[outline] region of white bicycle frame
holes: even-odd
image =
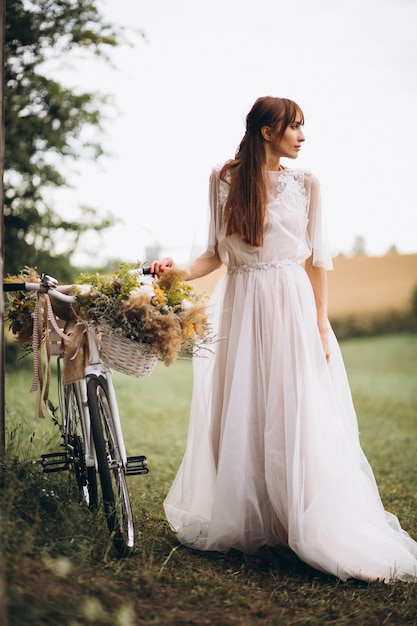
[[[82,426],[84,438],[84,450],[87,467],[97,467],[97,462],[91,428],[87,392],[87,382],[90,377],[104,378],[105,382],[110,411],[112,419],[109,425],[118,447],[119,455],[124,471],[126,473],[127,457],[117,402],[110,369],[101,361],[100,354],[97,329],[93,321],[87,325],[87,332],[89,351],[89,362],[85,369],[84,378],[74,384],[82,412]],[[76,302],[75,296],[65,294],[52,287],[48,291],[49,295],[63,302],[72,303]],[[38,283],[26,283],[25,288],[29,291],[39,291],[40,287]],[[67,418],[62,416],[64,420]]]
[[[114,546],[120,556],[126,556],[135,545],[134,521],[126,479],[126,475],[147,474],[148,470],[146,456],[140,455],[127,457],[118,407],[111,371],[100,358],[100,331],[93,321],[86,324],[85,330],[88,342],[88,364],[85,368],[81,380],[66,383],[62,372],[65,367],[64,342],[71,339],[65,332],[65,324],[55,313],[49,297],[71,304],[76,302],[76,297],[57,289],[57,280],[44,274],[39,283],[13,283],[13,287],[5,291],[40,291],[46,296],[43,300],[37,299],[33,321],[34,379],[32,389],[38,388],[40,358],[39,324],[45,322],[40,311],[45,312],[50,332],[47,347],[48,360],[51,355],[58,357],[58,399],[62,423],[61,430],[64,441],[65,452],[43,454],[38,462],[42,465],[44,472],[57,472],[74,466],[79,488],[83,489],[85,502],[93,508],[97,503],[97,488],[95,472],[99,472],[104,510]],[[90,469],[84,476],[85,468]]]
[[[117,443],[119,454],[124,470],[126,469],[127,457],[116,396],[113,383],[111,370],[103,363],[100,357],[97,329],[94,322],[89,322],[88,327],[89,363],[85,370],[85,377],[82,382],[83,392],[83,410],[87,412],[86,419],[90,431],[90,421],[88,412],[87,391],[86,381],[92,377],[101,377],[105,379],[106,383],[106,388],[112,420],[109,426],[111,428],[114,438]],[[95,455],[93,445],[93,454]]]

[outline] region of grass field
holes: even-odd
[[[409,625],[417,623],[417,584],[366,584],[354,581],[343,583],[313,570],[295,559],[284,556],[263,567],[247,561],[241,554],[201,554],[179,546],[164,520],[162,502],[180,461],[185,446],[191,386],[191,363],[179,362],[169,369],[160,364],[154,375],[145,381],[114,374],[129,454],[147,454],[151,469],[150,475],[129,477],[138,535],[138,546],[135,555],[123,560],[113,559],[103,520],[79,507],[75,500],[68,502],[68,477],[64,474],[44,475],[29,461],[56,447],[59,440],[57,430],[48,419],[34,419],[35,398],[27,393],[31,382],[31,369],[23,368],[6,378],[8,459],[3,489],[1,531],[7,580],[8,626],[86,626],[184,625],[246,626],[262,624],[270,626],[327,625]],[[417,538],[416,456],[417,418],[417,336],[407,334],[342,342],[342,347],[359,419],[363,447],[374,469],[385,506],[400,517],[403,527]]]

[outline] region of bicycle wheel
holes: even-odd
[[[109,530],[113,538],[113,544],[119,556],[126,556],[134,546],[134,531],[133,518],[124,470],[113,426],[113,419],[107,393],[105,379],[93,377],[88,380],[87,387],[88,402],[90,413],[91,425],[93,434],[102,491],[104,509]]]
[[[64,386],[64,440],[67,453],[78,485],[80,500],[84,500],[91,510],[96,509],[98,502],[96,468],[86,466],[83,431],[82,426],[81,410],[82,404],[79,389],[76,384],[69,384]]]

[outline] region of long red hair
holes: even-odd
[[[303,122],[303,114],[300,108],[296,103],[289,99],[266,96],[257,99],[246,118],[246,130],[234,158],[225,163],[220,173],[220,179],[230,184],[229,193],[224,210],[223,219],[226,225],[226,235],[237,234],[246,242],[254,246],[262,246],[263,242],[265,214],[267,201],[265,179],[265,169],[266,157],[261,129],[266,126],[270,127],[272,131],[278,132],[278,138],[282,137],[287,127],[296,120],[297,114],[301,115]]]

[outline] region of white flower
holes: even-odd
[[[143,285],[153,285],[155,281],[154,277],[150,275],[142,275],[140,279],[140,283]]]
[[[185,299],[183,299],[181,303],[181,309],[183,310],[187,310],[193,307],[193,303],[189,300]]]
[[[143,285],[138,288],[132,291],[132,295],[144,294],[145,295],[149,296],[149,298],[153,298],[155,296],[155,292],[152,286],[150,285]]]
[[[136,277],[140,285],[151,285],[155,283],[155,278],[153,275],[149,274],[143,274],[143,272],[142,268],[136,268],[135,269],[131,269],[128,273],[132,275],[136,275]]]

